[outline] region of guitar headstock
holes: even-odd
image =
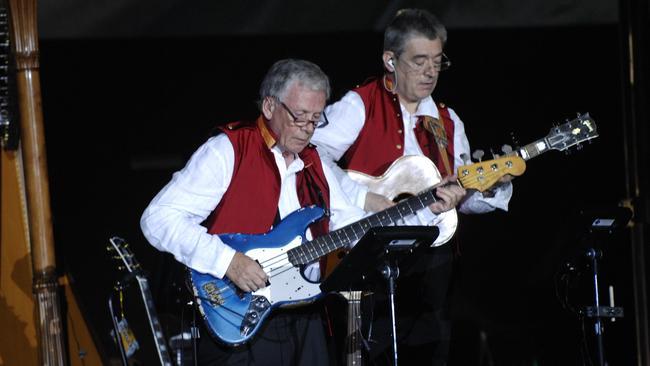
[[[592,139],[598,137],[595,121],[586,113],[580,115],[576,118],[559,126],[553,127],[545,138],[548,148],[563,151],[571,147]]]
[[[140,272],[141,268],[134,255],[130,249],[128,244],[125,239],[115,236],[109,239],[111,246],[107,247],[108,252],[116,254],[112,257],[122,263],[118,268],[123,269],[130,273],[135,273]]]
[[[526,168],[526,164],[523,158],[515,155],[513,155],[462,166],[458,168],[458,178],[462,185],[466,189],[473,189],[484,192],[498,182],[500,178],[508,174],[515,176],[519,176],[523,174]]]

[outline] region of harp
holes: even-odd
[[[0,201],[2,212],[0,254],[0,309],[1,318],[0,337],[3,341],[0,347],[0,363],[13,364],[70,365],[101,364],[96,348],[74,297],[67,277],[58,275],[56,270],[43,120],[39,70],[36,0],[0,0],[0,86],[0,141],[2,145],[0,165],[2,197]]]

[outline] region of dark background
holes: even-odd
[[[585,24],[548,27],[451,28],[446,51],[454,65],[442,74],[433,98],[454,108],[465,123],[472,148],[488,150],[511,142],[511,132],[522,145],[546,136],[553,125],[575,117],[577,112],[589,112],[598,125],[600,137],[571,154],[552,151],[528,162],[526,174],[515,180],[515,190],[509,211],[477,216],[461,216],[458,236],[462,247],[452,285],[452,314],[454,322],[450,365],[575,365],[585,361],[584,354],[594,351],[590,342],[593,326],[562,306],[559,296],[563,265],[597,242],[585,236],[586,228],[578,213],[583,209],[614,208],[625,195],[622,112],[621,34],[618,24]],[[111,327],[106,300],[120,274],[105,248],[111,235],[125,236],[149,276],[156,304],[168,336],[180,333],[178,323],[183,311],[182,271],[170,255],[161,254],[147,244],[139,229],[139,217],[150,200],[184,163],[216,124],[257,117],[255,102],[260,80],[274,61],[288,56],[316,61],[332,79],[335,100],[366,77],[380,73],[381,32],[355,30],[325,33],[197,35],[189,37],[45,38],[41,40],[41,76],[54,225],[59,265],[73,276],[78,297],[106,359],[118,356],[108,336]],[[634,363],[634,326],[629,241],[623,232],[597,241],[604,252],[601,286],[615,285],[617,304],[625,307],[626,317],[605,327],[606,352],[611,366]],[[582,307],[590,287],[587,272],[571,281],[573,305]],[[134,327],[140,327],[145,318],[134,315]]]

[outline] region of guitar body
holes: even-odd
[[[428,157],[416,155],[406,155],[395,160],[381,176],[373,176],[353,170],[347,170],[347,175],[354,181],[367,187],[370,192],[380,194],[396,202],[416,195],[440,183],[442,178],[435,164]],[[458,223],[457,211],[453,209],[437,215],[442,219],[441,224],[449,230],[441,230],[437,245],[445,244],[454,236]],[[324,262],[325,266],[323,270],[326,278],[331,273],[346,254],[346,249],[341,249],[333,253],[329,254]]]
[[[309,225],[322,217],[324,213],[322,207],[310,206],[298,210],[290,214],[268,233],[251,235],[243,234],[223,234],[218,236],[223,242],[259,262],[269,277],[270,285],[252,293],[242,291],[227,278],[221,279],[189,269],[193,291],[206,325],[214,337],[229,345],[238,345],[246,342],[254,335],[263,321],[274,308],[296,306],[312,302],[322,295],[318,283],[311,282],[302,275],[302,268],[294,266],[288,261],[287,250],[301,245],[305,240],[305,232]]]
[[[421,192],[441,182],[442,178],[435,164],[428,158],[424,156],[414,155],[407,155],[396,159],[382,175],[376,177],[352,170],[347,171],[348,176],[356,182],[368,187],[369,191],[375,193],[383,195],[396,202],[409,197],[418,195]],[[448,234],[438,242],[438,245],[444,244],[450,240],[455,232],[458,222],[458,217],[455,209],[440,214],[443,221],[443,225],[450,229],[443,231]]]

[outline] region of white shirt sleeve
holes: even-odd
[[[350,91],[339,101],[329,106],[325,110],[329,123],[326,127],[316,129],[311,141],[317,148],[322,160],[336,177],[345,193],[357,207],[364,208],[366,195],[368,191],[366,187],[353,181],[336,163],[355,141],[363,127],[365,119],[365,109],[362,99],[356,92]]]
[[[330,194],[330,230],[335,230],[360,220],[368,214],[354,203],[344,191],[343,187],[339,183],[337,176],[328,165],[323,164],[323,170],[328,183]]]
[[[154,198],[144,212],[140,222],[143,233],[149,242],[159,250],[171,253],[180,262],[202,273],[207,273],[219,278],[223,277],[235,253],[234,249],[222,242],[218,235],[209,234],[201,224],[217,206],[227,189],[232,178],[234,166],[234,153],[232,145],[226,135],[222,134],[211,138],[196,151],[183,169],[175,173],[170,181]]]
[[[494,188],[495,193],[493,197],[484,197],[482,193],[473,190],[469,192],[458,207],[459,211],[466,214],[479,214],[493,211],[498,208],[507,211],[509,201],[512,196],[513,190],[512,184],[510,182],[500,185]],[[463,123],[453,109],[447,108],[454,123],[454,169],[456,172],[459,166],[466,165],[460,155],[466,154],[467,158],[471,156],[470,151],[470,147]]]

